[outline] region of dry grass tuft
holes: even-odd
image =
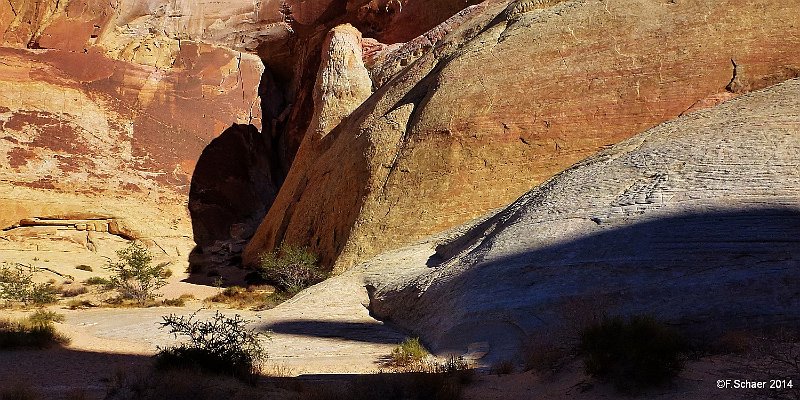
[[[513,362],[509,360],[505,360],[499,362],[492,366],[491,371],[493,374],[500,375],[507,375],[512,374],[515,370],[515,366]]]
[[[194,300],[197,298],[191,294],[183,294],[177,298],[171,299],[166,299],[162,301],[163,306],[181,307],[185,306],[187,301]]]
[[[418,338],[407,338],[393,350],[387,363],[387,366],[398,369],[404,369],[413,368],[419,365],[424,364],[426,359],[430,356],[430,352],[423,346]]]
[[[61,287],[57,290],[63,297],[68,298],[72,297],[76,297],[83,294],[87,294],[88,290],[85,286],[81,285],[79,286]]]
[[[59,314],[52,312],[40,310],[23,320],[0,319],[0,349],[5,350],[23,348],[45,348],[65,345],[70,342],[69,338],[57,332],[53,324],[54,321],[63,321],[63,316]]]
[[[237,286],[233,286],[225,289],[218,294],[208,299],[208,302],[225,304],[233,308],[240,309],[249,309],[259,311],[270,309],[276,306],[288,298],[284,295],[274,290],[265,289],[261,287],[252,287],[245,288]]]

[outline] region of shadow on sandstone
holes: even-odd
[[[49,399],[64,399],[151,400],[172,399],[211,400],[236,398],[243,399],[322,399],[337,398],[360,399],[409,399],[456,398],[464,383],[452,374],[414,373],[370,374],[312,374],[295,377],[261,376],[253,383],[246,383],[224,375],[216,375],[194,369],[175,369],[161,370],[154,368],[153,358],[145,355],[114,354],[65,349],[0,352],[0,398]],[[440,397],[443,392],[451,396]]]
[[[391,327],[378,323],[371,323],[313,320],[294,320],[274,323],[263,326],[262,329],[281,334],[289,335],[326,338],[333,338],[361,342],[392,344],[398,344],[407,337]]]
[[[118,354],[73,350],[66,348],[58,348],[47,350],[20,350],[0,352],[0,389],[7,390],[16,386],[29,388],[41,398],[60,398],[64,394],[83,392],[90,398],[102,398],[108,387],[124,377],[146,370],[152,363],[152,358],[144,355]]]
[[[531,225],[525,236],[503,237],[503,233],[518,229],[525,216],[502,213],[492,220],[500,225],[488,237],[483,234],[492,223],[479,225],[456,242],[439,247],[442,254],[429,259],[430,272],[402,290],[373,293],[369,310],[378,318],[416,333],[435,351],[463,351],[476,343],[488,343],[490,357],[513,357],[519,345],[534,336],[548,335],[552,340],[577,335],[582,323],[602,315],[650,315],[665,321],[698,338],[708,338],[732,330],[758,331],[784,326],[798,326],[800,312],[800,210],[788,207],[749,207],[747,208],[689,212],[653,219],[625,217],[618,219],[587,218],[550,234],[562,240],[539,245],[542,226]],[[505,255],[498,249],[512,241],[527,250]]]

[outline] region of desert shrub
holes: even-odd
[[[392,350],[388,364],[390,367],[400,368],[411,367],[417,364],[422,364],[430,354],[428,350],[423,346],[418,338],[408,338]]]
[[[164,268],[164,263],[156,266],[151,265],[152,257],[148,250],[135,242],[125,248],[116,252],[120,261],[110,262],[106,268],[111,271],[110,286],[117,290],[123,299],[131,299],[141,305],[146,305],[148,301],[156,297],[156,291],[166,284]]]
[[[733,354],[742,355],[748,353],[752,348],[756,340],[753,334],[745,331],[727,331],[714,340],[709,349],[703,349],[713,354]]]
[[[554,343],[553,338],[556,335],[537,334],[527,337],[521,349],[522,359],[524,363],[525,370],[533,370],[539,372],[554,374],[562,368],[572,356],[570,349],[575,345],[567,344],[568,345]]]
[[[382,373],[370,375],[363,375],[349,382],[327,382],[322,383],[310,382],[304,383],[300,390],[300,398],[304,400],[338,400],[342,399],[353,400],[371,400],[375,399],[388,400],[455,400],[460,398],[466,382],[461,379],[457,373],[435,372],[410,372],[406,373]]]
[[[0,298],[12,301],[19,302],[29,305],[42,305],[56,302],[56,290],[51,283],[37,283],[33,282],[33,273],[31,268],[27,271],[20,266],[10,267],[5,266],[0,269]]]
[[[79,309],[94,307],[95,307],[95,304],[88,300],[84,299],[83,300],[79,299],[72,299],[66,303],[66,307],[72,310]]]
[[[608,318],[597,324],[588,327],[582,332],[580,345],[586,371],[590,375],[599,379],[612,382],[617,388],[624,391],[640,389],[664,383],[676,377],[683,368],[687,346],[685,340],[675,331],[651,317],[645,316],[636,316],[626,320],[619,318]]]
[[[91,398],[86,389],[79,388],[75,388],[68,391],[65,395],[64,400],[87,400]]]
[[[180,368],[193,368],[216,374],[229,374],[244,380],[252,379],[258,374],[261,363],[266,360],[267,355],[259,340],[263,334],[245,326],[250,322],[237,315],[229,318],[218,311],[210,320],[196,320],[196,312],[188,317],[172,315],[163,317],[162,328],[168,328],[172,335],[186,337],[186,341],[176,346],[160,349],[156,357],[156,366],[161,369]]]
[[[170,370],[146,370],[119,370],[106,379],[107,383],[105,400],[159,400],[163,399],[180,400],[255,399],[271,398],[271,396],[262,396],[258,395],[259,388],[255,388],[230,377],[208,374],[201,371],[176,369]]]
[[[272,293],[267,293],[263,291],[256,290],[250,287],[246,288],[237,286],[233,286],[224,289],[216,295],[209,298],[208,301],[215,303],[219,303],[226,304],[232,307],[240,309],[250,309],[259,311],[273,308],[288,298],[283,293],[276,291]]]
[[[796,389],[798,383],[796,379],[800,374],[800,331],[795,327],[790,329],[782,328],[775,330],[769,330],[751,338],[748,354],[740,358],[742,364],[752,375],[754,380],[768,381],[773,380],[784,381],[776,388],[771,388],[765,393],[761,390],[753,391],[751,398],[757,398],[756,394],[764,398],[779,400],[800,400],[800,391]],[[793,387],[786,385],[791,380]]]
[[[56,312],[42,309],[39,309],[34,312],[28,316],[27,320],[33,324],[44,325],[57,322],[59,323],[65,321],[65,316]]]
[[[491,371],[493,374],[500,375],[507,375],[512,373],[516,370],[513,361],[507,360],[502,361],[498,362],[492,366]]]
[[[30,317],[24,320],[14,321],[7,319],[0,320],[0,349],[10,349],[31,347],[38,348],[45,348],[58,345],[64,345],[69,343],[69,339],[56,331],[53,325],[53,321],[60,318],[57,314],[44,311],[41,313],[35,313]]]
[[[173,275],[173,271],[167,267],[172,263],[170,262],[166,262],[161,264],[158,267],[162,269],[161,277],[165,279],[169,278]]]
[[[83,282],[87,285],[97,285],[110,286],[111,282],[108,279],[96,276],[87,279]]]
[[[230,400],[235,399],[258,400],[291,399],[296,398],[287,390],[283,390],[272,382],[259,382],[258,388],[243,382],[232,377],[193,370],[172,369],[166,370],[143,371],[136,373],[127,372],[113,379],[107,387],[106,400]]]
[[[186,303],[186,301],[195,299],[195,296],[191,294],[183,294],[177,298],[171,299],[166,299],[161,302],[165,306],[183,307]]]
[[[93,272],[93,268],[91,266],[87,265],[80,265],[76,267],[76,269],[89,272]]]
[[[327,278],[329,274],[319,267],[317,257],[305,248],[290,246],[284,246],[278,250],[262,255],[258,271],[262,278],[288,294],[293,295],[310,286],[320,282]]]

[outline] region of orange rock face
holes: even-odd
[[[261,74],[261,65],[254,57],[243,60],[228,50],[196,45],[184,45],[174,68],[168,71],[110,59],[96,52],[78,53],[55,51],[0,50],[5,62],[0,68],[0,85],[4,108],[2,148],[9,161],[6,172],[11,180],[21,183],[39,181],[67,190],[76,186],[89,190],[121,189],[129,192],[134,184],[139,191],[152,189],[147,186],[158,185],[186,194],[196,160],[205,145],[232,123],[259,123],[260,109],[255,91]]]
[[[374,68],[396,70],[372,96],[328,135],[314,163],[290,170],[288,180],[244,255],[245,262],[253,264],[260,253],[283,243],[309,245],[329,264],[343,270],[378,253],[476,217],[513,200],[532,186],[600,149],[674,117],[715,97],[721,99],[773,84],[800,74],[799,4],[786,0],[701,0],[670,2],[635,0],[590,1],[517,1],[509,5],[484,3],[458,21],[450,21],[444,36],[434,35],[430,45],[408,47],[383,58],[397,66],[377,64]]]
[[[314,111],[309,89],[316,81],[319,48],[329,28],[346,20],[363,27],[369,21],[383,24],[372,33],[381,39],[406,40],[423,32],[461,7],[454,0],[425,15],[426,21],[405,22],[411,14],[385,14],[391,8],[419,9],[419,0],[396,1],[391,5],[364,0],[334,1],[269,0],[257,2],[246,0],[211,1],[127,0],[108,2],[93,0],[12,0],[0,3],[0,156],[0,176],[5,184],[30,191],[2,196],[2,226],[10,226],[23,218],[80,212],[114,204],[122,197],[141,199],[142,209],[190,206],[197,221],[194,227],[197,243],[210,246],[218,239],[246,240],[270,205],[294,158],[307,126],[306,110]],[[334,105],[318,119],[329,131],[370,93],[370,84],[343,116]],[[391,35],[385,32],[389,20],[400,23]],[[270,65],[266,73],[259,57],[246,52],[259,52]],[[125,218],[117,207],[111,216],[98,212],[101,217]],[[229,134],[210,147],[210,143],[225,131]],[[194,168],[201,157],[203,164],[198,177]],[[275,63],[286,51],[285,66]],[[153,225],[136,217],[132,224]],[[364,14],[369,10],[382,10],[378,16]],[[193,197],[187,200],[191,181]]]
[[[103,2],[91,0],[55,1],[12,1],[0,3],[0,60],[0,177],[3,189],[0,199],[0,227],[11,227],[24,218],[43,217],[59,220],[65,215],[86,214],[99,218],[119,220],[157,250],[185,263],[192,240],[186,205],[196,163],[209,143],[232,124],[261,125],[261,108],[258,89],[264,67],[258,57],[217,45],[234,41],[222,34],[224,23],[209,28],[217,19],[234,25],[225,29],[237,29],[236,16],[254,11],[251,1],[227,9],[227,15],[212,12],[210,1],[203,15],[196,9],[179,18],[176,11],[157,2]],[[175,24],[157,29],[166,20]]]

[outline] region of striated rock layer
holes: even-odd
[[[800,90],[800,80],[794,80],[735,99],[713,109],[696,112],[651,129],[579,163],[533,189],[499,213],[471,226],[465,226],[438,244],[432,241],[379,257],[366,265],[373,314],[418,334],[436,350],[465,350],[473,343],[486,342],[492,358],[512,357],[529,336],[575,337],[581,323],[600,315],[650,314],[695,333],[706,334],[739,329],[762,329],[773,325],[798,326],[800,303],[798,275],[800,268]]]
[[[329,265],[341,271],[384,250],[397,247],[471,219],[507,203],[569,165],[603,148],[676,116],[797,76],[800,72],[800,3],[788,0],[694,0],[686,1],[608,0],[485,2],[468,8],[423,35],[402,45],[385,46],[375,39],[364,42],[376,92],[323,138],[310,162],[294,164],[274,204],[244,253],[244,262],[254,264],[260,254],[284,243],[308,245]]]

